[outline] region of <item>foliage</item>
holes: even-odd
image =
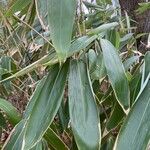
[[[139,3],[140,6],[137,10],[138,13],[142,13],[150,9],[150,2],[147,2],[143,3]]]
[[[142,35],[135,35],[128,15],[121,16],[118,7],[113,4],[108,0],[98,0],[94,3],[85,1],[67,0],[20,0],[14,1],[4,0],[0,2],[0,104],[0,133],[6,129],[8,122],[14,127],[8,138],[2,146],[3,150],[45,150],[49,149],[64,150],[100,150],[110,149],[121,150],[127,149],[136,150],[146,149],[148,145],[150,137],[150,125],[149,121],[150,109],[150,51],[145,54],[140,53],[137,49],[136,39]],[[19,104],[27,99],[28,103],[22,115],[7,99],[14,96],[14,93],[22,93],[27,96],[19,98]]]

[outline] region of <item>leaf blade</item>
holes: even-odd
[[[53,43],[54,46],[57,53],[58,57],[60,61],[65,61],[68,52],[70,47],[72,34],[74,20],[76,7],[76,0],[48,0],[48,7],[49,5],[48,12],[48,20],[51,32],[51,36]]]
[[[0,98],[0,109],[5,112],[10,122],[14,125],[20,121],[21,117],[20,113],[18,112],[17,111],[15,107],[9,102],[4,99]]]
[[[126,120],[117,138],[114,149],[120,149],[125,150],[125,147],[127,147],[131,150],[145,150],[149,141],[150,135],[149,129],[150,131],[150,124],[149,120],[150,110],[150,91],[149,93],[150,86],[150,82],[147,82],[146,86],[145,87],[137,98],[137,99]],[[150,77],[149,75],[148,79]]]
[[[24,136],[25,146],[24,148],[26,149],[30,149],[34,145],[40,140],[48,128],[55,116],[58,110],[61,103],[62,98],[65,86],[65,84],[69,65],[67,61],[66,64],[62,66],[61,70],[59,70],[59,66],[58,65],[56,66],[55,67],[51,73],[53,73],[53,75],[49,74],[48,78],[47,78],[45,84],[46,82],[47,86],[44,86],[42,90],[43,93],[40,94],[40,96],[37,101],[36,101],[32,110],[30,113],[29,118],[27,121],[27,123],[25,129],[26,131]],[[47,90],[47,91],[45,90],[46,88]],[[40,123],[39,121],[40,119]],[[44,125],[43,123],[44,121]],[[36,128],[35,126],[36,124]]]
[[[124,109],[127,109],[129,107],[130,103],[130,93],[127,79],[126,77],[124,68],[122,63],[118,55],[116,50],[112,44],[107,40],[103,39],[101,39],[101,46],[103,51],[104,61],[108,76],[115,93],[116,97],[118,101]],[[121,88],[123,87],[124,89]]]
[[[69,108],[71,123],[72,128],[75,138],[77,144],[79,149],[83,149],[98,150],[100,145],[100,129],[99,125],[100,123],[94,98],[92,89],[91,88],[91,84],[89,78],[89,76],[87,72],[86,67],[84,63],[80,61],[80,62],[73,60],[70,65],[69,83]]]
[[[19,0],[15,1],[15,2],[6,13],[6,16],[10,16],[16,12],[19,11],[24,8],[32,2],[32,0],[25,0],[27,1],[22,0]]]

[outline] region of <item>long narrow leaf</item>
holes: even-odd
[[[71,122],[71,125],[76,142],[79,150],[98,150],[100,146],[100,122],[94,97],[93,92],[91,87],[91,83],[89,77],[86,66],[82,61],[79,61],[73,60],[70,65],[69,84],[68,82],[69,90],[68,92],[69,96],[69,110]]]
[[[16,73],[9,77],[1,81],[0,82],[1,83],[12,79],[15,78],[19,77],[28,73],[32,71],[42,65],[47,66],[51,66],[57,63],[58,63],[58,59],[56,55],[57,54],[53,52],[51,53],[47,55],[46,55],[37,61],[22,69]],[[73,54],[81,51],[82,50],[83,50],[97,38],[97,36],[85,36],[81,37],[77,39],[71,44],[70,49],[67,56],[68,57],[72,56]]]
[[[147,81],[148,79],[147,85],[143,89],[141,93],[137,98],[136,102],[130,112],[120,132],[115,145],[114,149],[117,150],[126,150],[128,147],[128,150],[145,150],[149,141],[150,137],[150,123],[149,119],[150,113],[150,86],[149,77],[150,77],[149,75]]]
[[[8,11],[6,13],[7,16],[13,15],[14,13],[20,11],[32,2],[32,0],[17,0],[16,2],[15,0],[13,4]]]
[[[145,56],[143,69],[142,82],[142,86],[145,80],[149,74],[150,70],[150,52],[147,52]]]
[[[25,120],[23,120],[18,123],[20,124],[17,124],[9,136],[10,138],[7,139],[3,147],[3,150],[13,150],[20,149],[22,148],[23,138],[24,130],[21,130],[24,128],[25,124]]]
[[[51,36],[53,43],[54,46],[58,55],[58,57],[60,61],[64,61],[66,59],[67,55],[68,52],[71,44],[71,41],[73,26],[75,16],[76,4],[77,3],[76,0],[48,0],[48,19],[49,25],[51,32]]]
[[[69,57],[75,53],[81,51],[79,50],[83,50],[97,38],[98,36],[94,35],[94,36],[89,37],[91,36],[86,36],[80,37],[73,42],[70,47],[70,49],[68,53],[68,57]]]
[[[118,103],[116,103],[112,111],[112,113],[109,119],[108,120],[106,127],[108,131],[112,130],[113,128],[117,127],[122,120],[125,114],[124,113],[122,109]]]
[[[51,146],[57,150],[61,149],[62,150],[69,150],[69,149],[66,145],[59,137],[60,136],[57,136],[55,132],[50,128],[49,127],[46,133],[45,132],[44,138],[46,139],[47,143],[51,145]]]
[[[2,109],[3,113],[4,111],[7,116],[9,121],[14,125],[16,125],[16,123],[18,123],[20,121],[21,117],[22,116],[18,113],[20,112],[17,112],[16,108],[9,102],[7,100],[0,98],[0,109],[1,111]]]
[[[14,78],[16,78],[28,73],[39,67],[44,64],[48,62],[49,62],[49,66],[50,64],[53,65],[57,63],[58,63],[58,58],[56,57],[56,53],[52,53],[47,55],[46,55],[40,59],[33,63],[22,69],[16,73],[5,79],[0,81],[0,83],[10,80]]]
[[[61,68],[60,72],[58,66],[54,66],[56,67],[51,71],[49,75],[39,96],[35,103],[33,108],[30,113],[30,115],[27,121],[26,127],[25,128],[24,143],[24,147],[25,149],[29,149],[39,141],[42,137],[46,131],[53,120],[58,110],[61,103],[62,98],[65,86],[66,78],[67,78],[68,66],[68,62]],[[40,119],[40,123],[39,121]]]
[[[119,25],[117,22],[114,22],[110,23],[104,24],[96,28],[89,31],[88,34],[89,35],[90,35],[93,34],[91,35],[95,34],[99,34],[101,32],[105,32],[103,31],[109,30]]]
[[[64,64],[60,70],[58,65],[56,65],[50,69],[50,72],[47,77],[42,80],[39,84],[32,97],[27,107],[22,122],[18,123],[19,128],[19,130],[17,126],[14,133],[10,139],[10,141],[6,144],[5,149],[7,149],[7,147],[14,147],[21,146],[21,148],[26,149],[30,149],[38,143],[41,139],[45,133],[56,114],[59,108],[62,98],[65,85],[65,82],[67,77],[67,73],[69,65],[66,61],[65,66]]]
[[[120,59],[118,53],[117,55],[117,50],[115,48],[108,40],[102,39],[101,40],[101,45],[103,52],[104,61],[105,65],[108,75],[110,81],[115,93],[116,97],[118,101],[124,109],[127,109],[129,107],[130,103],[130,95],[128,83],[125,73],[125,71],[122,63]]]

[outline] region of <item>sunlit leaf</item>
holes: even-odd
[[[51,37],[52,41],[57,53],[58,57],[60,61],[64,61],[66,58],[71,44],[71,40],[73,27],[75,17],[76,5],[77,4],[76,0],[49,0],[47,1],[48,9],[48,18],[49,26],[51,33]]]

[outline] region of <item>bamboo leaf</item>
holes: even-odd
[[[103,57],[102,53],[96,54],[93,50],[89,50],[88,54],[89,62],[89,67],[91,78],[94,80],[99,80],[103,79],[106,75],[106,71],[103,59]]]
[[[58,59],[56,58],[56,54],[55,53],[51,53],[49,54],[44,56],[40,59],[24,68],[19,71],[11,76],[5,79],[0,81],[0,83],[10,80],[14,78],[16,78],[26,74],[29,72],[30,72],[44,64],[48,62],[49,62],[49,65],[53,65],[57,63],[58,63]]]
[[[17,2],[16,0],[14,4],[13,2],[13,4],[6,13],[7,16],[13,15],[15,12],[20,11],[32,2],[32,0],[17,0]]]
[[[131,95],[130,93],[131,107],[133,103],[134,103],[137,96],[140,90],[141,86],[141,81],[142,75],[139,71],[138,73],[134,75],[130,82],[129,87],[130,85],[130,91]]]
[[[47,9],[48,11],[47,7],[48,9],[47,0],[35,0],[36,8],[37,16],[43,29],[46,29],[48,20],[47,19]]]
[[[150,121],[149,123],[150,110],[150,73],[148,77],[147,76],[147,81],[144,82],[148,83],[146,85],[137,97],[136,101],[129,114],[117,138],[114,149],[117,150],[126,150],[127,146],[128,148],[128,150],[145,150],[149,141],[150,137]]]
[[[105,31],[113,28],[119,25],[117,22],[114,22],[110,23],[104,24],[94,29],[91,30],[86,34],[90,35],[99,34],[100,32],[104,32]]]
[[[39,84],[34,93],[26,109],[23,119],[18,125],[15,130],[14,134],[13,134],[5,148],[6,149],[9,147],[14,147],[14,150],[15,150],[15,147],[19,146],[24,149],[30,149],[38,143],[41,139],[45,133],[49,126],[53,120],[59,108],[62,98],[64,90],[65,84],[68,68],[69,66],[67,61],[62,67],[60,70],[58,64],[52,67],[47,77],[42,80]]]
[[[106,33],[106,37],[114,46],[114,47],[118,49],[120,46],[120,33],[114,29],[115,30],[108,30],[107,35]]]
[[[67,76],[68,66],[69,66],[67,61],[66,64],[62,66],[61,70],[60,71],[58,65],[54,67],[52,71],[49,74],[46,80],[43,88],[35,102],[34,105],[33,109],[30,112],[30,114],[25,127],[24,144],[24,149],[29,149],[39,141],[42,137],[46,131],[53,120],[58,110],[61,103],[62,98],[64,90],[66,80]],[[30,107],[30,106],[31,105],[27,106]],[[39,121],[40,119],[40,123]]]
[[[11,76],[5,79],[0,81],[0,83],[10,80],[14,78],[16,78],[26,74],[41,66],[41,65],[48,66],[52,66],[57,63],[58,63],[58,59],[56,55],[57,54],[52,51],[50,54],[44,56],[40,59],[24,68],[19,71]],[[70,49],[68,53],[68,54],[67,58],[68,57],[72,56],[73,54],[85,49],[88,45],[92,43],[97,37],[98,36],[84,36],[82,37],[81,37],[77,39],[71,44]]]
[[[44,140],[39,141],[36,145],[37,146],[35,146],[31,149],[29,150],[47,150],[48,148],[47,142]]]
[[[51,33],[51,35],[52,41],[57,53],[58,57],[60,61],[64,61],[66,59],[67,55],[68,52],[70,47],[72,34],[73,27],[75,15],[76,7],[76,0],[48,0],[48,20]]]
[[[1,112],[0,113],[0,136],[1,134],[1,129],[6,127],[7,125],[6,124],[6,120]]]
[[[126,60],[125,60],[123,64],[124,64],[125,71],[129,71],[128,70],[131,66],[132,64],[136,62],[139,58],[139,56],[133,56],[131,57]]]
[[[69,98],[69,110],[71,122],[71,125],[76,142],[79,150],[98,150],[100,146],[100,122],[94,97],[93,92],[91,87],[91,83],[89,77],[86,66],[82,61],[73,60],[70,65],[69,82],[68,84],[69,88],[68,92]]]
[[[22,116],[18,113],[20,112],[17,112],[16,108],[9,102],[7,100],[0,98],[0,110],[1,110],[6,113],[7,116],[9,121],[14,125],[16,125],[16,123],[18,123],[20,121],[21,117]]]
[[[144,65],[143,69],[142,82],[142,86],[144,82],[149,74],[150,70],[150,52],[148,52],[145,54]]]
[[[48,128],[48,129],[45,134],[44,137],[46,139],[47,143],[51,145],[54,149],[59,150],[59,149],[64,150],[69,150],[69,149],[66,145],[59,137],[51,128]]]
[[[13,150],[20,149],[22,148],[23,138],[24,131],[21,129],[24,128],[25,124],[25,120],[23,120],[18,123],[20,124],[17,124],[10,134],[9,137],[11,138],[8,138],[3,146],[3,150]]]
[[[123,65],[115,48],[108,40],[101,39],[101,45],[103,52],[104,61],[108,76],[112,86],[115,93],[115,95],[118,101],[124,109],[127,109],[129,107],[130,103],[130,93],[127,79],[125,73],[125,71]]]
[[[94,36],[89,37],[91,36],[86,36],[80,37],[73,42],[70,47],[70,49],[68,53],[68,57],[74,54],[75,53],[81,51],[79,50],[83,50],[93,42],[98,36],[94,35]]]
[[[124,113],[122,109],[118,103],[116,103],[112,111],[112,113],[109,119],[108,120],[106,127],[108,131],[112,130],[113,128],[117,127],[122,120],[125,114]]]

